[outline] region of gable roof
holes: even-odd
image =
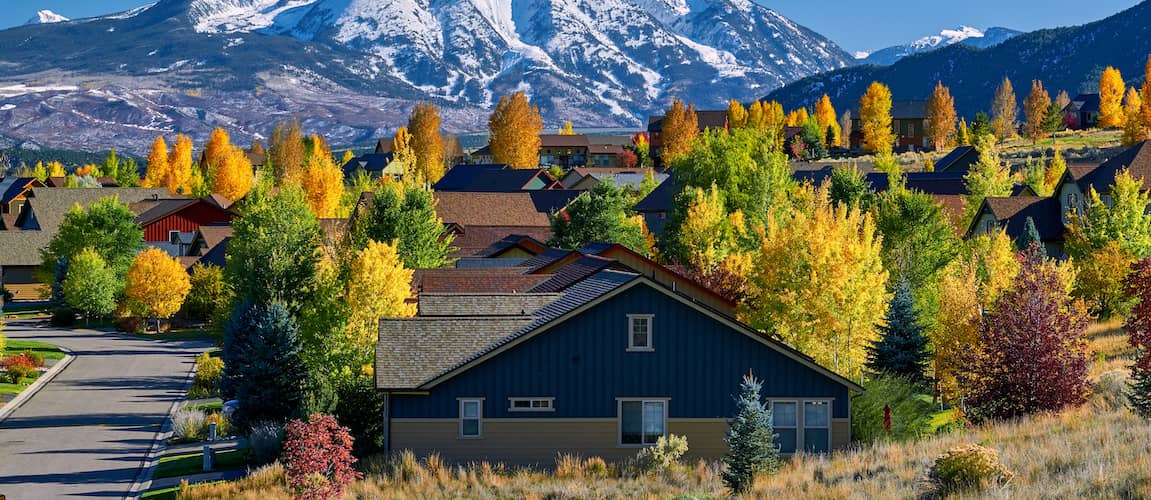
[[[342,168],[345,177],[351,176],[356,170],[361,169],[370,174],[375,173],[382,175],[386,174],[391,175],[402,175],[402,169],[398,166],[394,166],[394,154],[390,152],[385,153],[375,153],[358,156],[350,160]]]
[[[577,259],[555,270],[551,278],[528,291],[538,293],[559,292],[567,289],[587,278],[603,270],[611,268],[618,264],[615,260],[592,255],[582,255]]]
[[[1100,109],[1101,98],[1099,93],[1086,93],[1078,95],[1069,102],[1068,106],[1064,108],[1064,112],[1077,112],[1098,113]]]
[[[727,110],[702,110],[696,109],[697,124],[700,131],[707,129],[723,129],[727,127]],[[648,125],[648,132],[661,132],[665,115],[649,116]]]
[[[567,147],[576,148],[587,148],[591,145],[586,135],[579,134],[573,135],[547,134],[540,134],[540,148],[563,148]]]
[[[1017,241],[1025,234],[1026,221],[1028,217],[1032,218],[1042,241],[1062,241],[1064,231],[1060,200],[1054,197],[1021,196],[986,198],[978,214],[990,213],[1011,239]],[[976,217],[967,231],[968,236],[975,234],[980,217]]]
[[[545,185],[542,189],[550,189],[557,186],[557,182],[543,169],[513,169],[501,164],[461,164],[453,167],[433,186],[433,190],[446,192],[450,191],[459,192],[515,192],[528,189],[528,185],[538,179]]]
[[[418,317],[508,317],[521,316],[526,317],[530,314],[559,299],[562,295],[555,293],[537,292],[519,293],[430,293],[425,292],[418,295]]]
[[[689,300],[641,275],[609,270],[600,272],[570,289],[559,299],[533,312],[534,320],[512,332],[514,318],[496,318],[485,324],[485,318],[470,318],[461,325],[419,318],[405,320],[381,319],[380,339],[376,347],[376,386],[382,390],[429,389],[521,342],[543,333],[556,325],[577,317],[585,311],[636,286],[648,286],[738,332],[748,336],[854,391],[863,391],[859,385],[821,366],[808,356],[762,333]],[[468,337],[466,328],[477,328]],[[490,331],[478,331],[486,326],[493,327]],[[471,349],[471,353],[462,352]]]
[[[543,227],[550,227],[549,211],[541,210],[532,197],[532,193],[524,191],[503,193],[483,192],[451,192],[437,191],[433,193],[436,200],[436,212],[445,224],[458,224],[464,226]]]
[[[502,268],[457,268],[415,269],[413,275],[412,286],[414,293],[523,293],[550,279],[552,275],[542,274],[525,274],[526,268],[520,267],[504,267]]]
[[[643,183],[647,179],[647,174],[641,173],[591,173],[584,177],[581,182],[589,178],[594,179],[599,182],[610,182],[618,187],[625,188],[631,191],[639,191]],[[661,173],[652,174],[657,186],[665,182],[670,176],[669,174]]]
[[[548,241],[552,236],[551,226],[478,226],[456,225],[452,224],[448,230],[455,236],[451,245],[457,249],[452,253],[452,257],[464,257],[481,256],[510,235],[520,235],[533,241]],[[506,250],[511,247],[501,249]]]
[[[142,226],[146,226],[160,220],[169,215],[176,213],[194,205],[199,204],[202,200],[196,199],[179,198],[181,199],[164,199],[146,200],[133,203],[129,205],[130,210],[137,214],[136,223]],[[215,204],[209,204],[212,206],[218,208]]]
[[[663,182],[646,197],[635,205],[633,209],[637,212],[641,213],[662,212],[671,212],[674,206],[674,198],[679,190],[674,178],[669,178]]]
[[[9,203],[33,187],[44,187],[43,183],[33,177],[6,177],[0,179],[0,203]]]
[[[1086,194],[1092,188],[1101,193],[1106,193],[1110,191],[1119,170],[1127,169],[1135,179],[1143,178],[1143,191],[1151,190],[1151,141],[1144,141],[1127,149],[1101,164],[1096,168],[1084,174],[1081,178],[1077,179],[1080,189]]]
[[[549,248],[542,241],[529,235],[521,234],[509,234],[508,235],[485,248],[480,252],[478,252],[474,255],[482,257],[497,257],[511,249],[518,248],[528,252],[533,255],[537,255]]]
[[[971,166],[977,163],[979,159],[979,152],[972,146],[959,146],[954,149],[934,163],[935,172],[968,172]]]
[[[895,120],[907,120],[924,119],[926,116],[926,110],[927,100],[893,100],[891,108],[891,117]],[[858,120],[860,116],[858,105],[851,110],[853,120]]]

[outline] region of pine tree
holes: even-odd
[[[1010,78],[1005,77],[996,91],[992,104],[992,114],[991,127],[997,139],[1005,140],[1015,136],[1017,120],[1017,101]]]
[[[892,122],[891,110],[892,104],[892,95],[890,90],[887,86],[873,81],[860,101],[860,117],[864,148],[881,156],[890,155],[894,147],[895,137]]]
[[[956,131],[956,123],[957,117],[954,105],[954,100],[948,88],[942,85],[941,80],[936,86],[927,104],[928,133],[935,151],[941,151],[948,147],[952,144]]]
[[[534,169],[539,167],[540,132],[542,131],[542,120],[537,107],[530,104],[526,95],[521,90],[510,96],[503,96],[489,120],[490,146],[495,161],[517,169]]]
[[[1136,302],[1123,327],[1129,333],[1128,344],[1135,351],[1135,361],[1131,369],[1129,405],[1135,413],[1145,418],[1151,418],[1151,258],[1146,258],[1136,263],[1125,282],[1125,290],[1128,296],[1133,297]]]
[[[673,103],[671,108],[666,113],[663,121],[661,133],[663,145],[660,152],[664,165],[670,165],[689,151],[694,140],[698,133],[698,121],[694,105],[685,106],[683,102],[677,99]]]
[[[1034,245],[1039,245],[1040,250],[1043,248],[1043,244],[1034,221],[1032,217],[1028,216],[1025,222],[1024,234],[1020,238],[1017,245],[1021,251],[1028,251]]]
[[[774,441],[778,436],[774,433],[771,410],[760,398],[761,383],[751,373],[743,378],[740,395],[736,397],[737,413],[735,417],[728,421],[729,429],[725,438],[728,448],[723,460],[726,467],[722,475],[725,484],[736,494],[745,493],[753,484],[756,475],[762,473],[774,474],[780,467],[779,451]]]
[[[1115,128],[1122,127],[1125,122],[1125,117],[1122,103],[1126,87],[1120,70],[1108,66],[1101,75],[1099,83],[1100,101],[1098,128]]]
[[[300,357],[301,347],[299,327],[285,306],[277,301],[265,306],[249,302],[239,306],[223,329],[224,335],[223,359],[225,364],[221,385],[222,392],[226,397],[238,400],[241,408],[239,426],[243,429],[260,422],[283,422],[295,413],[303,400],[307,381],[307,369]]]
[[[1048,93],[1044,88],[1041,80],[1033,80],[1031,92],[1025,100],[1024,104],[1026,120],[1024,127],[1024,136],[1036,143],[1046,132],[1045,125],[1047,114],[1050,110],[1051,106],[1051,101]]]
[[[420,103],[415,106],[409,119],[408,131],[411,135],[410,145],[415,162],[415,169],[418,173],[421,180],[430,184],[437,182],[443,177],[445,170],[445,140],[441,131],[441,120],[438,107],[431,103]]]
[[[894,296],[889,304],[885,320],[886,325],[880,327],[881,335],[880,339],[869,347],[867,367],[872,373],[881,374],[885,373],[904,377],[916,382],[924,382],[924,371],[928,357],[928,339],[924,333],[924,328],[919,324],[912,297],[910,284],[905,280],[896,285]]]

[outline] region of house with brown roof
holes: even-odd
[[[586,135],[580,135],[540,134],[540,167],[547,168],[557,166],[566,169],[586,166],[588,162],[588,154],[591,146]]]
[[[232,204],[222,197],[216,196],[197,199],[177,198],[163,198],[159,197],[130,204],[130,209],[137,214],[136,222],[143,228],[146,243],[150,246],[160,248],[174,257],[180,257],[188,255],[194,235],[201,226],[230,224],[236,214],[223,206]]]
[[[895,149],[901,151],[915,151],[927,149],[930,145],[926,130],[927,115],[926,110],[927,100],[893,100],[891,108],[892,128],[896,138]],[[863,137],[859,111],[857,107],[852,112],[852,131],[850,141],[852,148],[862,148]]]
[[[726,129],[728,124],[727,119],[727,110],[696,110],[698,131],[702,132],[708,129]],[[649,116],[647,130],[649,140],[650,154],[658,161],[660,157],[659,151],[662,146],[662,129],[665,115]]]
[[[453,245],[458,248],[454,256],[459,257],[472,256],[511,234],[527,235],[540,241],[548,241],[551,237],[550,215],[565,207],[582,192],[563,190],[542,190],[501,193],[483,192],[435,192],[436,210],[446,228],[447,233],[454,235]]]

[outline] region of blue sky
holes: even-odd
[[[1081,0],[763,0],[755,0],[828,37],[850,52],[873,50],[905,42],[961,24],[982,28],[1000,26],[1026,31],[1043,28],[1081,24],[1102,18],[1137,4],[1137,0],[1094,0],[1085,3]],[[0,29],[22,24],[42,9],[49,9],[71,18],[87,17],[120,11],[149,3],[149,0],[0,0]]]

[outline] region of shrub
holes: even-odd
[[[196,356],[196,371],[192,388],[189,392],[189,399],[200,399],[219,395],[219,384],[224,367],[224,363],[222,359],[213,357],[207,352]]]
[[[3,368],[11,384],[19,384],[22,379],[32,377],[37,371],[31,359],[22,354],[20,355],[7,356],[0,360],[0,368]]]
[[[264,464],[271,463],[280,454],[283,444],[284,434],[284,430],[280,424],[265,421],[256,423],[252,425],[248,435],[248,439],[249,445],[257,464]]]
[[[920,437],[928,433],[934,408],[929,402],[919,398],[918,386],[910,380],[900,376],[881,374],[866,380],[863,384],[865,391],[853,398],[851,402],[852,416],[852,436],[861,443],[870,443],[885,438],[899,441],[903,441]],[[891,411],[891,434],[886,434],[884,427],[884,405],[889,406]]]
[[[220,413],[212,413],[207,415],[204,425],[203,435],[207,437],[210,435],[209,431],[211,423],[215,423],[217,432],[216,434],[217,438],[222,438],[231,435],[232,431],[231,425],[227,418]]]
[[[1126,370],[1119,369],[1108,371],[1100,375],[1098,382],[1092,386],[1093,395],[1091,401],[1092,405],[1103,410],[1120,410],[1127,406],[1128,400],[1129,376]]]
[[[688,442],[686,437],[670,434],[659,438],[654,446],[644,448],[637,453],[636,462],[642,472],[657,472],[666,471],[676,464],[681,457],[688,451]]]
[[[953,448],[935,459],[928,477],[943,493],[967,488],[981,488],[993,485],[1004,484],[1015,475],[1000,463],[998,454],[995,450],[974,444],[969,446]]]
[[[591,457],[585,460],[576,455],[564,454],[557,458],[555,474],[556,478],[581,480],[586,479],[602,479],[610,476],[611,470],[607,463],[600,457]]]
[[[722,475],[724,483],[736,494],[744,493],[752,485],[755,475],[762,472],[774,473],[778,469],[780,464],[778,448],[774,442],[776,436],[773,428],[771,411],[764,404],[760,397],[761,383],[750,374],[743,378],[740,396],[736,398],[738,410],[735,418],[729,420],[729,429],[725,438],[729,450],[722,459],[726,467]]]
[[[339,426],[334,417],[320,414],[311,414],[307,422],[292,420],[285,429],[284,449],[282,459],[289,484],[301,498],[338,498],[343,495],[344,488],[354,480],[361,478],[362,474],[352,468],[355,459],[352,454],[353,439],[347,428]]]
[[[1,332],[0,334],[0,352],[1,354],[5,350],[7,345],[6,341],[6,337]],[[0,323],[0,328],[2,328],[3,324],[1,320]]]
[[[34,367],[39,368],[43,367],[45,363],[44,356],[34,351],[25,351],[22,355],[28,358],[32,363]],[[3,345],[0,341],[0,351],[4,350],[3,349]]]
[[[186,408],[177,411],[172,417],[173,431],[174,435],[183,439],[193,440],[202,438],[206,422],[206,417],[205,413],[197,409]]]

